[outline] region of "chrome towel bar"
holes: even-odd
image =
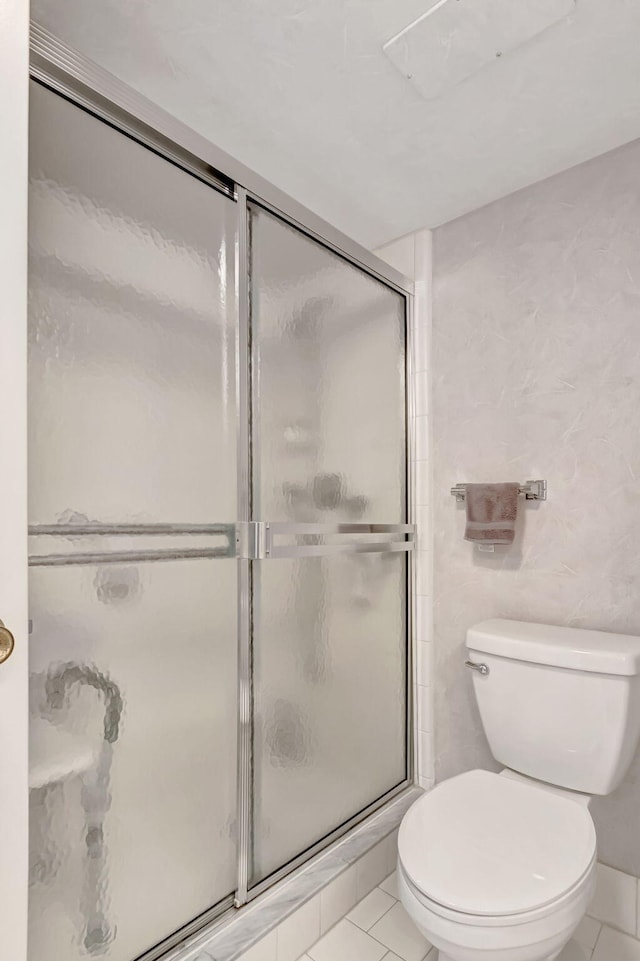
[[[543,501],[547,499],[547,480],[529,480],[519,486],[519,494],[524,495],[527,500],[534,500]],[[466,485],[462,483],[457,483],[450,491],[451,495],[455,497],[458,502],[463,502],[465,499],[465,493]]]

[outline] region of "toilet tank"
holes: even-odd
[[[590,794],[607,795],[623,780],[637,748],[640,735],[640,637],[495,618],[475,625],[467,631],[468,661],[486,665],[488,672],[473,671],[473,685],[482,721],[494,758],[509,768],[548,783]]]

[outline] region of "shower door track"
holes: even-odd
[[[374,276],[406,297],[413,295],[413,281],[237,160],[110,73],[69,46],[33,20],[30,31],[30,76],[83,108],[230,197],[239,200],[243,191],[246,199],[253,200]]]
[[[196,534],[226,536],[226,546],[212,547],[32,554],[28,560],[32,566],[201,558],[236,559],[238,584],[238,847],[236,891],[141,956],[138,961],[155,961],[202,929],[219,923],[232,911],[257,897],[408,789],[415,781],[414,703],[416,614],[415,609],[415,547],[413,343],[413,282],[366,249],[137,92],[57,38],[35,22],[31,22],[30,75],[35,80],[224,194],[237,204],[236,297],[238,314],[237,345],[238,487],[236,524],[133,524],[33,525],[28,532],[35,537],[82,537]],[[406,552],[407,561],[406,656],[406,776],[401,782],[257,884],[249,885],[252,781],[251,764],[252,717],[251,713],[252,562],[278,558],[373,552],[379,553]],[[251,487],[251,443],[252,349],[250,334],[248,203],[252,201],[400,294],[405,302],[406,525],[364,524],[327,525],[275,523],[252,520]],[[393,536],[394,540],[307,543],[311,537],[320,539],[344,534]],[[285,536],[307,539],[303,544],[279,544],[274,539]]]

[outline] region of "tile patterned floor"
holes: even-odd
[[[438,952],[418,931],[399,901],[395,872],[376,887],[304,954],[298,961],[438,961]],[[584,917],[573,938],[556,961],[640,961],[640,941],[613,929],[590,917]]]

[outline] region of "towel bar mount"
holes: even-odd
[[[529,480],[519,486],[519,493],[529,500],[543,501],[547,499],[547,480]],[[457,483],[450,491],[451,495],[455,497],[457,502],[463,502],[465,499],[465,493],[466,485],[462,483]]]

